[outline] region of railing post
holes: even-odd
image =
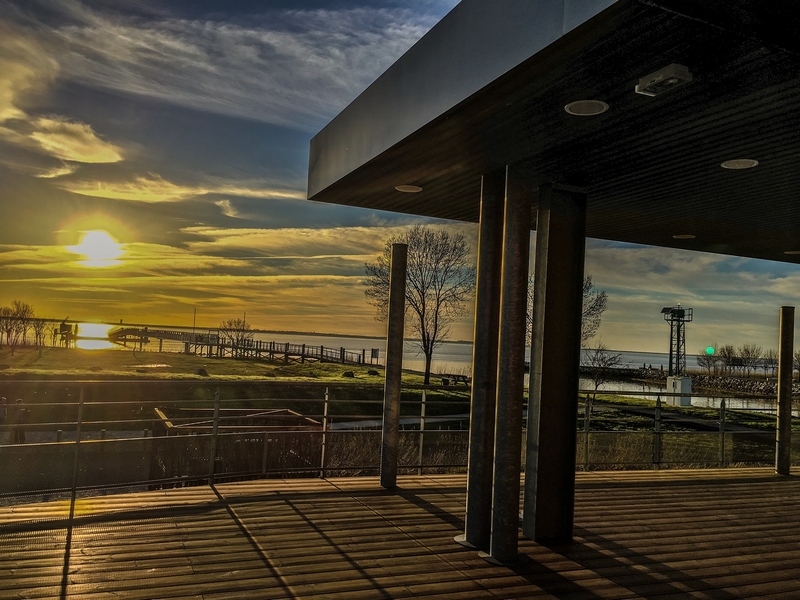
[[[302,344],[301,361],[301,363],[305,363],[306,346],[305,344]]]
[[[584,423],[584,471],[589,471],[589,435],[590,427],[591,405],[589,397],[587,393],[585,398]]]
[[[76,499],[76,492],[80,461],[79,456],[83,415],[84,399],[84,388],[82,385],[79,392],[79,400],[76,427],[76,436],[74,458],[73,464],[72,485],[70,507],[70,513],[69,518],[71,522],[74,517],[74,511]]]
[[[426,408],[426,390],[423,388],[421,398],[421,404],[419,434],[418,475],[422,475],[423,456],[425,424]]]
[[[322,434],[320,472],[320,478],[325,478],[326,462],[326,448],[328,423],[329,403],[329,388],[325,387],[322,428]]]
[[[661,425],[661,415],[662,405],[660,395],[657,397],[654,412],[654,436],[653,459],[653,465],[655,470],[660,470],[662,452]]]
[[[724,398],[720,401],[719,424],[720,439],[719,444],[719,466],[723,468],[726,466],[725,453],[725,434],[726,412],[726,402]]]
[[[264,434],[262,460],[262,476],[266,476],[267,467],[269,432],[265,430]]]
[[[215,476],[215,461],[217,450],[218,428],[219,423],[220,401],[220,394],[219,387],[217,387],[215,392],[214,401],[214,410],[211,446],[209,460],[209,485],[213,485]]]

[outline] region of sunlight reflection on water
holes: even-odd
[[[78,329],[77,333],[78,337],[99,338],[107,338],[108,332],[113,326],[112,325],[89,323],[79,323]],[[75,342],[77,348],[90,350],[115,348],[115,345],[106,339],[79,339]]]

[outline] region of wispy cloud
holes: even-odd
[[[34,123],[35,130],[30,133],[30,137],[41,145],[45,152],[59,159],[87,163],[112,163],[122,160],[121,150],[116,146],[100,139],[89,125],[69,122],[61,118],[39,118]]]
[[[19,34],[11,25],[0,20],[0,123],[13,119],[26,119],[25,102],[49,86],[59,71],[58,63],[41,43],[31,36]]]
[[[38,103],[53,84],[60,72],[59,66],[46,42],[41,41],[29,32],[16,31],[7,23],[0,20],[0,124],[0,139],[15,146],[19,146],[57,159],[85,163],[108,163],[123,160],[120,148],[101,139],[90,125],[71,121],[59,116],[36,117],[31,115],[29,106]],[[65,169],[46,171],[36,176],[42,177],[56,177],[66,174]]]
[[[306,195],[304,191],[275,186],[270,182],[260,182],[256,180],[242,181],[227,181],[216,178],[210,178],[195,185],[181,185],[169,181],[156,174],[148,174],[124,181],[84,180],[65,181],[60,185],[63,189],[77,194],[101,198],[149,203],[170,202],[177,202],[191,198],[213,194],[269,199],[305,199]],[[222,200],[223,204],[216,203],[219,207],[230,206],[230,200]]]
[[[97,13],[84,6],[68,2],[57,8],[69,11],[69,24],[52,29],[41,28],[56,49],[63,77],[89,85],[149,97],[197,109],[314,131],[339,111],[429,29],[441,15],[404,8],[361,7],[348,10],[308,10],[272,11],[248,24],[174,18],[144,19],[105,12]]]
[[[54,168],[39,172],[35,176],[39,178],[52,179],[60,177],[74,173],[78,167],[70,164],[62,163],[62,165]]]
[[[387,227],[364,227],[304,228],[300,227],[271,229],[253,228],[238,229],[198,226],[183,228],[183,232],[198,236],[199,240],[186,244],[194,252],[200,254],[240,251],[267,257],[349,257],[361,261],[373,261],[382,252],[387,239],[400,235],[407,231],[406,225]],[[455,232],[464,233],[474,252],[477,226],[473,224],[452,223],[432,226]]]
[[[230,200],[226,199],[214,202],[214,204],[220,208],[223,215],[233,218],[236,218],[240,216],[239,212],[232,204]]]

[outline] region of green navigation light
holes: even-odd
[[[705,349],[705,353],[710,356],[715,354],[715,348],[710,346]]]

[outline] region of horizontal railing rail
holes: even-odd
[[[4,424],[0,425],[0,459],[5,475],[0,481],[0,503],[17,498],[43,498],[66,492],[74,495],[123,488],[144,489],[204,484],[241,478],[377,474],[380,466],[382,386],[315,382],[171,382],[164,388],[174,390],[160,398],[147,391],[149,384],[165,385],[163,381],[37,381],[37,396],[48,400],[9,404]],[[726,408],[724,399],[718,408],[693,408],[689,411],[665,405],[663,401],[683,394],[635,392],[651,398],[615,403],[610,400],[633,392],[607,391],[582,390],[576,420],[578,469],[697,467],[766,464],[774,460],[775,431],[768,406],[736,411]],[[469,439],[469,390],[463,387],[403,385],[400,425],[399,471],[403,474],[466,471]],[[134,386],[144,399],[97,400],[113,392],[113,386]],[[775,396],[748,396],[748,400],[774,402]],[[616,428],[625,430],[608,430],[610,417],[618,413]],[[713,394],[690,394],[696,398],[719,398]],[[254,385],[252,398],[240,391]],[[795,444],[794,455],[800,461],[800,444]],[[71,395],[58,403],[58,393]],[[25,388],[33,382],[14,382]]]

